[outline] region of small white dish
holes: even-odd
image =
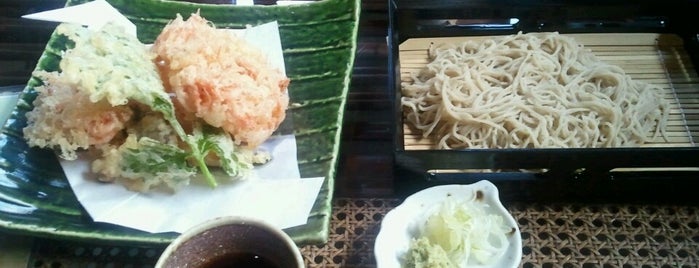
[[[456,196],[465,200],[471,199],[477,194],[482,195],[480,199],[488,205],[486,210],[488,214],[496,214],[502,216],[506,225],[514,227],[515,232],[508,236],[509,245],[504,255],[492,264],[475,266],[481,268],[499,268],[518,267],[522,257],[522,242],[520,230],[514,218],[502,204],[499,198],[499,192],[495,185],[488,181],[484,180],[475,183],[466,185],[458,184],[436,186],[422,190],[406,198],[404,202],[386,214],[382,221],[381,227],[374,246],[374,253],[378,268],[397,268],[402,267],[402,256],[408,251],[410,242],[418,228],[418,224],[423,222],[429,214],[425,212],[430,208],[443,202],[448,198]]]

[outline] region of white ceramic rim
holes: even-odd
[[[296,261],[296,267],[301,268],[305,266],[300,250],[296,244],[287,233],[265,221],[251,217],[239,216],[224,216],[205,221],[187,230],[174,239],[163,252],[156,263],[155,268],[163,268],[167,258],[169,256],[185,241],[209,229],[233,223],[241,223],[249,225],[255,225],[271,232],[282,239],[287,246],[293,249],[294,258]]]

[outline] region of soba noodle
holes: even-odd
[[[412,81],[402,83],[401,101],[406,119],[426,137],[434,133],[439,148],[553,148],[620,147],[638,146],[662,134],[669,114],[669,104],[662,98],[660,89],[644,82],[634,81],[619,67],[601,62],[588,50],[571,38],[554,33],[522,33],[480,42],[471,41],[458,44],[433,44],[429,50],[430,61],[420,72],[411,74]]]

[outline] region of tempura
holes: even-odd
[[[195,13],[186,21],[178,14],[176,19],[166,26],[151,49],[116,25],[108,24],[96,31],[78,25],[65,23],[58,26],[57,33],[66,37],[68,46],[62,53],[59,71],[38,71],[33,74],[44,83],[37,87],[33,110],[27,113],[27,127],[23,129],[28,145],[58,150],[61,158],[74,161],[81,151],[94,150],[98,156],[91,162],[91,170],[101,181],[110,182],[119,181],[131,190],[145,192],[159,186],[175,190],[187,185],[199,173],[211,187],[216,187],[217,181],[209,170],[209,166],[219,167],[232,179],[242,178],[257,164],[269,161],[269,154],[254,149],[269,138],[284,119],[289,99],[286,91],[289,81],[280,71],[271,67],[264,53],[228,32],[218,29]]]
[[[167,90],[175,94],[177,102],[189,116],[200,118],[215,127],[220,127],[233,136],[236,143],[253,149],[267,140],[278,127],[284,118],[289,99],[286,91],[290,80],[278,70],[272,67],[263,51],[251,45],[244,40],[226,31],[217,30],[212,24],[197,14],[193,14],[186,20],[179,16],[165,27],[154,43],[152,50],[158,55],[156,61],[163,77],[167,78],[164,82]]]

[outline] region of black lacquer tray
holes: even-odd
[[[641,199],[654,199],[664,196],[670,199],[695,199],[691,193],[679,194],[687,189],[699,186],[695,179],[699,177],[699,82],[696,68],[699,56],[698,28],[694,27],[692,15],[683,10],[699,10],[699,1],[561,1],[455,1],[391,0],[389,4],[389,86],[393,91],[395,120],[394,131],[395,183],[398,193],[406,194],[431,185],[454,183],[471,183],[481,179],[488,179],[505,188],[505,199],[537,199],[552,197],[608,198],[633,195]],[[599,53],[613,62],[623,62],[632,77],[661,84],[673,108],[674,126],[666,130],[675,138],[654,142],[640,147],[622,148],[464,149],[442,150],[428,144],[405,124],[401,108],[401,80],[412,67],[400,61],[408,61],[432,42],[453,41],[519,33],[517,32],[556,32],[573,36],[595,53]],[[658,71],[648,71],[640,66],[658,66]]]

